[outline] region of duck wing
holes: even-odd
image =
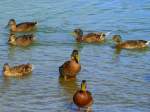
[[[97,33],[90,33],[86,35],[85,34],[84,38],[94,38],[92,37],[96,38],[94,37],[99,38],[100,35]]]
[[[16,27],[23,28],[33,27],[38,23],[36,22],[22,22],[24,23],[20,23],[16,25]]]
[[[70,61],[66,61],[64,64],[59,67],[60,76],[61,75],[66,75],[70,64]]]
[[[32,71],[29,71],[29,66],[25,64],[23,64],[21,65],[15,66],[11,68],[11,72],[12,71],[15,73],[26,74]]]

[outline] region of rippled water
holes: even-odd
[[[121,34],[124,40],[131,39],[141,39],[150,40],[150,0],[71,0],[52,0],[54,1],[46,0],[30,0],[25,1],[17,0],[1,0],[0,3],[0,71],[2,70],[3,64],[7,62],[13,65],[29,62],[34,65],[34,70],[32,74],[26,77],[14,78],[4,78],[0,73],[0,112],[53,112],[57,111],[62,112],[77,112],[77,107],[72,104],[72,97],[74,93],[80,86],[81,80],[86,79],[88,83],[88,90],[91,91],[94,98],[94,103],[91,109],[95,112],[149,112],[150,110],[150,48],[141,50],[123,50],[120,52],[115,51],[110,37],[114,34]],[[10,18],[14,18],[17,22],[30,21],[38,21],[38,31],[36,32],[37,42],[28,48],[12,47],[7,45],[8,35],[8,29],[5,28]],[[82,70],[77,77],[76,81],[70,82],[61,82],[57,79],[59,75],[58,68],[64,61],[69,59],[70,54],[74,48],[80,50]],[[99,31],[110,32],[107,43],[101,44],[77,44],[70,33],[73,29],[78,27],[82,28],[86,33],[92,31]]]

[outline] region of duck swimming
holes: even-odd
[[[36,27],[37,22],[25,22],[17,24],[16,25],[16,21],[14,19],[10,19],[8,23],[8,26],[10,26],[10,31],[15,32],[26,32],[33,31]]]
[[[79,108],[84,107],[88,107],[88,108],[93,104],[93,100],[92,95],[86,88],[87,87],[86,80],[82,80],[81,87],[81,89],[76,91],[76,92],[73,97],[73,101]]]
[[[8,42],[10,45],[23,46],[23,47],[31,45],[35,40],[35,37],[32,35],[25,35],[16,37],[16,35],[14,34],[10,34]]]
[[[122,42],[121,36],[119,35],[114,35],[112,39],[115,43],[116,41],[116,46],[115,47],[119,49],[123,48],[128,49],[136,49],[148,47],[148,46],[150,43],[150,41],[142,40],[129,40]]]
[[[73,33],[73,35],[74,35],[77,42],[81,42],[92,43],[97,43],[104,42],[106,37],[106,34],[102,32],[96,33],[91,33],[84,35],[83,36],[83,31],[80,29],[75,29]]]
[[[71,59],[70,60],[65,62],[64,64],[59,67],[60,78],[63,78],[65,80],[74,79],[81,69],[81,66],[79,62],[79,55],[78,50],[73,50],[72,54],[71,55]]]
[[[5,63],[3,67],[3,72],[4,76],[10,76],[14,77],[17,76],[21,76],[29,74],[32,72],[32,64],[27,63],[29,64],[22,64],[17,66],[11,67],[10,67],[8,63]]]

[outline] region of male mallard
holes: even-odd
[[[116,42],[116,46],[114,47],[119,48],[132,49],[137,49],[147,47],[149,45],[150,41],[142,40],[129,40],[122,42],[121,36],[119,35],[114,35],[112,39],[114,39],[112,40]]]
[[[104,42],[106,36],[105,33],[102,32],[98,33],[91,33],[84,35],[83,36],[83,31],[80,29],[75,29],[73,33],[77,42],[82,42],[93,43],[97,43]]]
[[[92,105],[93,101],[92,94],[88,91],[86,89],[87,84],[86,86],[86,80],[82,80],[81,87],[81,89],[76,91],[76,92],[73,97],[73,100],[76,105],[80,108],[81,107],[88,107],[88,108]]]
[[[17,76],[21,76],[26,75],[32,72],[32,64],[27,63],[29,64],[24,64],[12,67],[10,67],[8,63],[5,63],[3,67],[3,72],[4,76],[13,76],[11,77],[15,76],[13,77]]]
[[[36,38],[32,35],[25,35],[17,37],[13,34],[10,34],[10,36],[8,42],[10,45],[24,46],[24,47],[29,45],[33,43],[35,39]]]
[[[10,19],[8,23],[8,24],[10,27],[10,31],[15,32],[28,32],[34,30],[36,27],[37,22],[26,22],[20,23],[16,25],[16,21],[14,19]]]
[[[59,67],[60,78],[64,78],[65,80],[75,78],[77,74],[80,70],[81,69],[81,65],[79,63],[79,55],[78,50],[73,50],[72,54],[71,55],[71,59],[70,60],[65,62],[64,64]]]

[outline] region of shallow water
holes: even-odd
[[[88,88],[92,93],[94,100],[92,107],[93,112],[150,112],[150,60],[150,48],[139,50],[123,50],[120,52],[115,51],[110,37],[114,34],[120,34],[124,40],[131,39],[141,39],[150,40],[150,0],[75,0],[52,0],[54,1],[46,0],[32,0],[28,1],[12,0],[4,0],[0,2],[0,71],[2,70],[3,64],[7,62],[13,65],[29,62],[34,65],[34,70],[32,74],[26,77],[14,78],[5,78],[0,73],[0,112],[56,112],[54,111],[63,112],[75,112],[78,110],[76,106],[72,104],[72,97],[75,91],[80,87],[80,83],[83,79],[87,80]],[[17,22],[30,21],[38,21],[38,28],[36,33],[37,41],[32,46],[25,48],[7,46],[8,34],[8,29],[5,28],[10,18],[14,18]],[[68,60],[73,49],[77,49],[80,50],[82,70],[78,75],[76,80],[72,82],[61,82],[57,79],[59,75],[58,68],[64,61]],[[73,29],[78,27],[82,28],[87,33],[91,31],[99,31],[110,32],[107,43],[101,44],[77,44],[70,33]]]

